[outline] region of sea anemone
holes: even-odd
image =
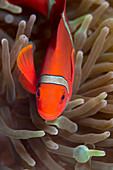
[[[16,60],[20,50],[32,41],[34,45],[34,58],[37,75],[39,75],[40,67],[54,28],[52,27],[47,18],[36,11],[23,7],[23,13],[21,7],[12,5],[4,0],[0,0],[0,38],[1,42],[0,51],[0,119],[0,168],[15,169],[32,169],[30,170],[39,169],[44,170],[48,169],[53,170],[71,170],[75,169],[96,170],[113,169],[113,160],[112,162],[113,151],[112,147],[113,143],[113,93],[112,95],[113,88],[112,84],[113,80],[113,20],[112,16],[113,12],[113,1],[108,2],[103,0],[83,0],[79,1],[69,0],[67,2],[66,12],[71,30],[74,44],[76,52],[75,57],[75,73],[72,97],[66,108],[60,117],[52,121],[44,121],[39,115],[37,111],[35,96],[28,93],[22,86],[19,80],[20,72],[17,66]],[[22,13],[20,14],[11,14],[13,13]]]

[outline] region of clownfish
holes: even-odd
[[[43,15],[48,16],[49,16],[53,5],[55,4],[55,1],[53,0],[6,0],[9,2],[16,5],[21,5],[29,7],[38,11],[42,13]]]
[[[32,44],[30,44],[23,48],[20,52],[17,59],[17,64],[20,71],[21,71],[20,80],[25,89],[31,93],[36,95],[36,103],[39,114],[43,119],[48,120],[53,120],[57,118],[63,111],[68,103],[71,97],[72,93],[72,88],[74,77],[74,57],[75,51],[72,38],[71,32],[69,27],[67,18],[65,12],[65,7],[61,15],[57,29],[54,31],[44,58],[39,76],[38,78],[36,75],[34,66],[33,55],[33,48]]]
[[[34,9],[46,16],[48,17],[50,25],[51,25],[51,29],[52,28],[56,27],[57,24],[60,18],[59,19],[60,14],[63,10],[64,6],[64,4],[66,0],[6,0],[9,2],[13,4],[18,5],[26,6],[30,8]]]

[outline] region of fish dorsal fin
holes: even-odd
[[[33,93],[32,90],[32,88],[35,89],[33,88],[37,86],[37,79],[34,66],[33,55],[33,48],[32,44],[31,44],[27,46],[22,49],[19,54],[17,60],[17,64],[22,74],[20,77],[21,82],[26,90],[27,90],[32,93]]]
[[[71,54],[73,47],[73,41],[70,29],[67,18],[65,12],[65,7],[64,10],[61,14],[61,16],[58,27],[57,32],[56,42],[56,46],[55,50],[56,52],[60,51],[60,55],[61,54],[66,56],[67,54],[71,56]]]

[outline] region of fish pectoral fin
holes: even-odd
[[[36,92],[36,87],[28,81],[24,75],[22,73],[20,77],[19,78],[19,79],[24,88],[29,92],[33,94],[37,93]]]
[[[75,66],[74,57],[75,53],[75,49],[72,49],[71,58],[72,63],[71,63],[72,65],[71,78],[72,83],[74,79]]]
[[[31,86],[36,88],[37,84],[37,79],[34,66],[33,55],[33,48],[32,44],[29,44],[29,45],[23,48],[20,52],[17,59],[17,63],[18,67],[22,74],[20,77],[21,83],[25,85],[23,86],[26,87],[25,89],[29,89],[31,90],[27,90],[30,92],[32,91],[31,88],[28,88],[31,87]],[[27,88],[27,84],[29,87]]]

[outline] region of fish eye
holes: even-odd
[[[40,89],[38,88],[36,94],[36,96],[39,100],[40,98]]]
[[[65,92],[64,92],[61,98],[61,104],[65,98],[66,94],[65,96]]]

